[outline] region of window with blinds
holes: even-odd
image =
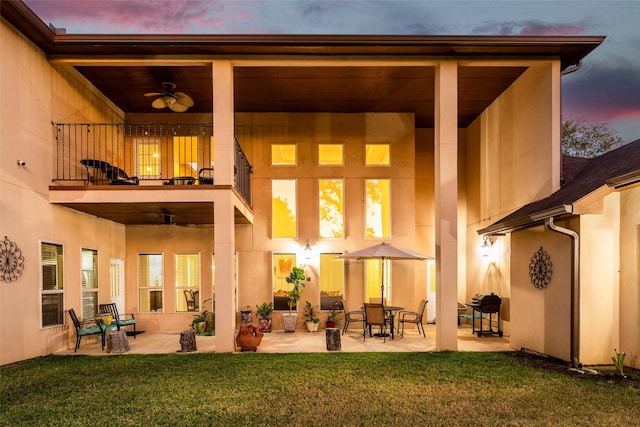
[[[198,311],[200,304],[200,255],[196,253],[175,254],[175,279],[176,301],[176,312],[193,311]]]
[[[163,254],[138,254],[138,274],[139,312],[162,312],[163,304]]]
[[[81,256],[81,262],[82,276],[81,280],[82,290],[82,313],[83,319],[89,319],[95,317],[98,311],[98,297],[97,250],[82,249]]]
[[[63,249],[62,245],[51,244],[42,242],[41,247],[40,266],[41,264],[41,323],[42,327],[46,327],[62,325],[64,321],[63,261]]]

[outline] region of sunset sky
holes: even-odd
[[[177,0],[23,0],[47,24],[66,29],[67,33],[124,34],[344,34],[381,35],[603,35],[608,39],[585,59],[581,70],[563,77],[563,116],[597,123],[606,122],[626,143],[640,138],[640,0],[619,1],[611,0],[588,1],[576,0],[491,1],[481,0],[459,1],[401,0]]]

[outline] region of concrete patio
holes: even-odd
[[[435,351],[435,325],[429,323],[425,328],[427,335],[425,339],[414,329],[405,331],[404,338],[396,335],[395,339],[387,338],[386,342],[380,337],[367,337],[364,341],[360,329],[351,329],[341,337],[341,352],[426,352]],[[257,351],[261,353],[282,353],[327,352],[324,329],[317,332],[297,331],[293,333],[286,333],[280,329],[269,333],[265,333],[261,344]],[[177,353],[180,349],[180,332],[145,332],[135,337],[127,337],[131,350],[125,354],[162,354]],[[470,326],[458,327],[458,351],[492,352],[513,350],[509,345],[509,337],[485,336],[479,338],[473,334]],[[60,355],[87,355],[102,356],[110,354],[101,349],[100,339],[92,336],[83,338],[80,348],[74,354],[73,347],[75,336],[72,330],[69,349],[55,354]],[[215,352],[215,336],[196,336],[197,353]]]

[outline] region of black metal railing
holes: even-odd
[[[213,184],[213,123],[53,123],[55,134],[54,182],[66,181],[70,182],[124,184],[184,182],[198,184]],[[251,167],[240,145],[236,139],[235,144],[235,186],[249,204],[251,202]]]

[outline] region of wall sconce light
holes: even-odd
[[[304,252],[304,257],[306,261],[310,261],[312,259],[313,251],[309,243],[309,239],[307,237],[306,247],[305,245]]]
[[[491,250],[493,243],[492,237],[484,235],[486,236],[483,236],[483,243],[481,246],[481,253],[483,257],[487,257],[491,254]]]

